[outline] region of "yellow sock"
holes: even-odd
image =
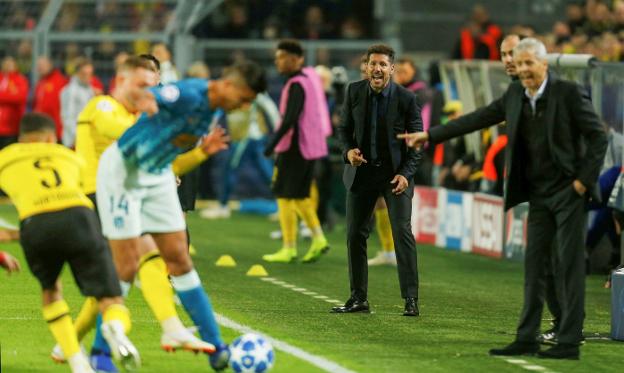
[[[295,248],[297,229],[297,214],[294,200],[290,199],[277,198],[280,225],[281,231],[282,229],[283,243],[284,247],[291,248]]]
[[[103,315],[103,322],[107,322],[116,321],[120,323],[123,327],[125,334],[128,334],[131,328],[131,322],[128,309],[122,304],[112,304],[106,309]]]
[[[162,322],[172,317],[178,317],[174,301],[174,293],[171,285],[168,279],[168,275],[165,262],[156,250],[146,254],[141,258],[138,275],[141,285],[142,294],[158,321]]]
[[[298,199],[294,200],[297,212],[312,232],[314,237],[319,238],[324,237],[312,198],[310,197],[303,199]]]
[[[390,220],[388,210],[386,207],[381,209],[376,209],[375,212],[376,226],[380,241],[383,251],[388,252],[394,252],[394,244]]]
[[[81,341],[84,337],[95,325],[96,319],[99,312],[99,308],[97,300],[93,297],[87,297],[81,308],[79,313],[77,317],[74,322],[74,324],[78,340]]]
[[[43,315],[56,341],[60,346],[63,352],[64,356],[68,359],[80,351],[79,343],[73,323],[69,312],[69,308],[67,304],[64,300],[59,300],[50,304],[43,306]]]
[[[314,211],[318,211],[318,206],[320,202],[320,196],[318,188],[315,180],[313,180],[311,184],[309,197],[311,201]],[[312,229],[311,227],[308,228]]]

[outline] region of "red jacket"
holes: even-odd
[[[33,111],[43,113],[50,115],[55,122],[57,131],[57,137],[62,139],[62,131],[63,127],[60,115],[60,93],[63,87],[67,84],[68,80],[58,69],[54,69],[53,71],[40,79],[35,88],[33,106]]]
[[[0,136],[17,136],[19,132],[19,123],[25,111],[26,107],[29,85],[27,78],[22,75],[18,72],[13,72],[7,74],[0,72]]]

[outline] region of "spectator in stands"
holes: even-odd
[[[17,141],[17,137],[19,132],[19,123],[26,109],[29,86],[27,78],[18,72],[15,59],[11,56],[3,58],[0,70],[0,149]]]
[[[575,34],[583,29],[587,20],[584,11],[583,7],[578,3],[569,3],[566,7],[566,22],[570,30],[570,34]]]
[[[473,9],[472,14],[467,26],[462,29],[452,56],[455,59],[482,59],[499,60],[498,46],[502,33],[500,27],[490,21],[488,12],[482,5],[478,4]]]
[[[614,23],[613,28],[613,32],[617,34],[621,40],[624,40],[624,1],[616,2],[614,6],[613,19]]]
[[[32,41],[28,39],[24,39],[19,42],[16,49],[16,62],[18,67],[18,71],[24,74],[29,74],[32,69]]]
[[[612,27],[611,15],[609,8],[605,3],[590,1],[587,2],[586,9],[588,20],[583,30],[589,37],[600,36],[604,32],[609,31]]]
[[[202,61],[194,61],[190,66],[187,71],[187,76],[189,77],[205,79],[209,79],[211,74],[209,67]]]
[[[415,62],[410,58],[404,57],[397,60],[396,67],[396,71],[394,75],[394,81],[412,92],[417,96],[419,104],[421,108],[421,115],[424,131],[428,130],[431,126],[432,122],[432,112],[433,92],[429,88],[424,80],[422,80]],[[415,176],[415,184],[422,185],[431,185],[432,160],[434,148],[429,146],[422,154],[421,160]]]
[[[76,61],[76,69],[69,82],[61,92],[61,116],[63,124],[63,133],[62,144],[73,149],[75,142],[77,120],[78,116],[90,99],[96,95],[96,90],[92,85],[94,74],[94,68],[92,62],[87,59],[83,58]]]
[[[297,28],[296,35],[298,38],[305,39],[324,39],[332,37],[331,30],[331,25],[325,20],[325,16],[322,8],[317,5],[311,5],[306,9],[304,18]]]
[[[54,120],[57,130],[57,138],[62,138],[63,126],[61,119],[61,112],[60,95],[61,91],[68,82],[68,80],[57,67],[56,69],[48,56],[43,56],[38,58],[36,67],[40,78],[35,87],[33,103],[33,111],[48,114]]]
[[[163,43],[159,43],[154,45],[152,49],[151,54],[160,61],[161,81],[162,84],[165,84],[177,81],[179,77],[178,73],[173,64],[171,60],[171,54],[167,46]]]

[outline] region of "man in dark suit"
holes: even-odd
[[[342,122],[337,131],[343,148],[343,157],[346,164],[343,179],[347,192],[347,239],[351,295],[344,306],[331,309],[335,313],[368,312],[367,290],[368,280],[367,255],[366,251],[371,219],[378,196],[383,196],[388,207],[395,245],[401,294],[405,301],[404,316],[418,316],[418,277],[415,241],[411,231],[411,221],[413,186],[413,177],[419,162],[420,154],[406,146],[404,142],[397,140],[397,134],[422,130],[420,111],[415,94],[390,81],[394,70],[394,50],[387,45],[372,45],[367,52],[367,65],[368,79],[353,83],[348,87],[343,110]]]
[[[513,56],[519,79],[511,84],[503,96],[489,105],[445,125],[431,129],[428,133],[401,135],[409,145],[418,147],[426,141],[439,142],[505,121],[509,138],[506,156],[505,209],[522,202],[529,201],[528,238],[525,260],[525,286],[524,303],[515,341],[504,348],[489,350],[492,355],[517,355],[538,353],[540,357],[579,359],[584,316],[585,272],[584,247],[586,227],[586,203],[589,198],[600,199],[597,180],[607,146],[607,137],[586,93],[576,84],[559,79],[548,73],[545,46],[536,39],[528,38],[523,40],[514,48]],[[561,312],[557,344],[548,350],[540,351],[537,336],[539,332],[544,301],[545,264],[554,249],[554,272]]]

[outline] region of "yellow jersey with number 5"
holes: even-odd
[[[93,208],[92,204],[82,190],[82,176],[85,162],[71,150],[61,145],[50,143],[17,143],[9,146],[0,151],[0,186],[10,198],[16,207],[20,220],[41,213],[63,210],[67,208],[81,206]]]

